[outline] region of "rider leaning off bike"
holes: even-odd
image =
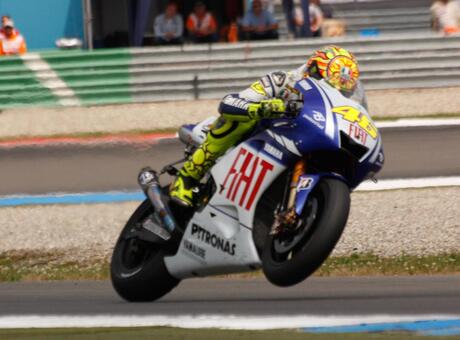
[[[310,77],[324,80],[348,97],[353,93],[358,83],[359,71],[357,62],[353,54],[343,48],[336,46],[327,46],[313,53],[304,66],[289,72],[278,71],[266,75],[238,94],[230,94],[224,97],[219,106],[219,111],[221,115],[212,126],[204,142],[184,164],[170,190],[170,195],[177,203],[187,206],[194,206],[194,189],[204,175],[214,164],[217,158],[223,155],[227,149],[239,142],[253,129],[262,118],[268,118],[279,117],[279,113],[286,111],[286,102],[302,100],[301,95],[294,87],[297,82],[304,78]]]

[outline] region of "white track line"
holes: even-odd
[[[174,316],[158,315],[93,315],[77,315],[73,316],[51,315],[44,316],[32,315],[28,316],[18,315],[0,316],[0,328],[62,328],[117,327],[133,327],[164,326],[184,328],[210,328],[251,330],[317,327],[349,326],[361,324],[399,322],[409,322],[435,320],[452,320],[459,319],[460,315],[408,315],[392,316],[388,315],[334,316],[295,315],[291,316],[281,315],[257,316],[225,315],[178,315]]]
[[[439,187],[460,186],[460,176],[451,177],[432,177],[426,178],[404,179],[390,179],[380,180],[376,183],[369,181],[364,182],[357,187],[356,191],[373,191],[388,190],[403,189],[420,188]]]
[[[51,91],[58,99],[60,104],[64,106],[76,106],[80,105],[80,102],[74,91],[69,87],[67,85],[51,67],[46,61],[41,58],[40,54],[36,53],[29,53],[21,57],[26,67],[27,67],[34,72],[37,78],[43,86],[51,90]]]
[[[438,119],[418,118],[408,118],[406,119],[399,119],[392,121],[375,121],[376,125],[379,129],[390,128],[396,128],[417,127],[423,127],[446,126],[455,126],[460,125],[460,118],[442,118]]]

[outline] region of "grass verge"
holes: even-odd
[[[317,276],[361,276],[384,275],[421,275],[444,274],[460,274],[460,253],[422,256],[405,255],[387,258],[369,254],[359,254],[348,256],[338,256],[329,258],[315,274]],[[77,262],[66,260],[66,255],[57,253],[17,253],[0,253],[0,282],[59,280],[103,280],[109,277],[109,258],[91,258],[86,261]],[[247,274],[229,275],[233,278],[258,277],[262,275],[259,271]]]
[[[310,334],[295,330],[257,331],[224,330],[212,329],[185,329],[162,327],[149,327],[145,328],[119,328],[71,329],[22,329],[0,330],[0,339],[29,339],[33,338],[42,339],[96,339],[100,340],[109,339],[113,340],[122,339],[152,339],[173,340],[177,339],[198,340],[212,340],[216,339],[223,340],[229,339],[250,340],[266,340],[270,339],[283,340],[334,340],[338,339],[351,340],[362,340],[366,339],[387,340],[427,339],[426,336],[415,335],[402,333],[366,334]],[[446,339],[444,337],[430,336],[430,340]]]

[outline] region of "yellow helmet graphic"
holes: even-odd
[[[308,72],[309,76],[319,79],[324,79],[332,86],[341,91],[348,93],[353,92],[357,84],[359,76],[359,70],[357,61],[353,54],[341,47],[330,45],[318,50],[311,56],[307,62]]]

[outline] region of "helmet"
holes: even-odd
[[[341,47],[331,45],[322,48],[318,50],[311,56],[307,62],[308,76],[318,79],[324,79],[332,86],[340,91],[348,94],[353,92],[357,85],[359,76],[359,70],[357,61],[353,54]]]

